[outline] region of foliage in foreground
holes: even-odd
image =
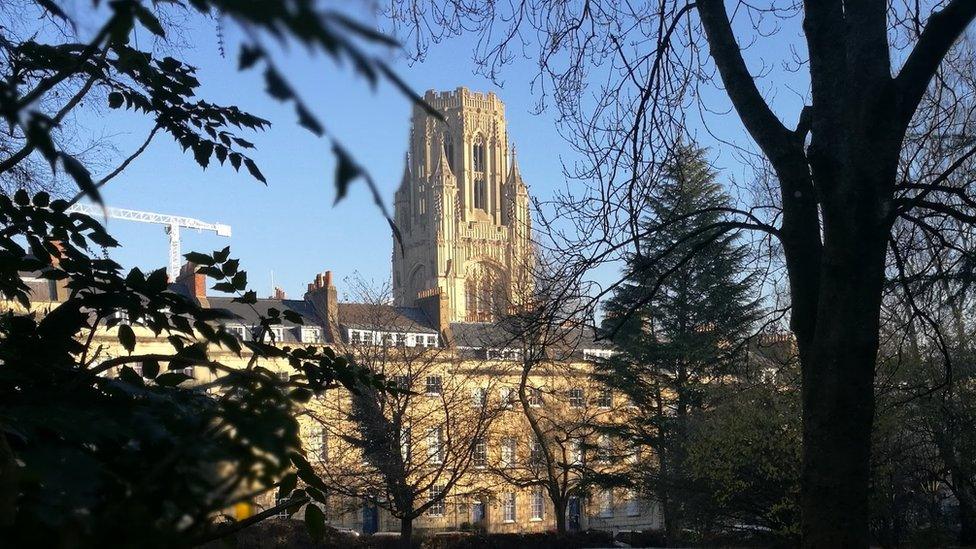
[[[294,494],[294,502],[323,498],[303,454],[295,412],[299,405],[333,387],[381,382],[326,349],[277,347],[263,337],[288,314],[273,311],[263,318],[253,341],[241,341],[220,326],[225,313],[205,308],[169,289],[163,269],[146,274],[134,268],[124,275],[118,263],[92,253],[96,246],[111,248],[118,245],[97,221],[79,213],[65,213],[66,203],[41,193],[31,198],[21,190],[12,200],[0,194],[0,293],[10,306],[0,315],[0,538],[14,546],[183,546],[218,535],[210,519],[236,502],[279,485],[287,497],[300,475],[311,486]],[[240,303],[254,303],[254,292],[246,291],[246,276],[226,249],[212,254],[190,254],[223,291],[237,292]],[[60,287],[67,295],[60,305],[45,313],[34,309],[24,273]],[[219,349],[250,357],[245,369],[216,361],[211,355]],[[98,343],[97,333],[116,337],[128,353],[110,357]],[[190,387],[183,368],[201,367],[212,374],[208,383]],[[153,352],[141,354],[135,330],[147,329],[157,336]],[[271,361],[288,365],[292,375],[284,382],[268,367]],[[314,534],[322,532],[314,511],[305,516]]]

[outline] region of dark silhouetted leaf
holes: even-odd
[[[126,324],[119,325],[118,336],[120,344],[130,353],[135,349],[136,337],[131,327]]]

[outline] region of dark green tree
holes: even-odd
[[[657,194],[649,199],[650,209],[640,224],[659,227],[627,258],[626,277],[606,305],[603,327],[621,352],[599,366],[599,380],[624,393],[642,412],[641,421],[622,427],[617,433],[633,444],[651,448],[657,466],[646,474],[646,490],[662,504],[665,528],[670,537],[677,536],[687,524],[695,506],[692,500],[698,494],[685,465],[691,416],[707,407],[706,386],[735,371],[737,352],[759,314],[749,276],[745,276],[746,251],[737,243],[737,233],[715,234],[729,200],[709,166],[705,150],[689,145],[678,148],[666,167],[667,177]]]

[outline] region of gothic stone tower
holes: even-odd
[[[393,282],[396,305],[413,305],[418,297],[440,290],[441,298],[448,299],[451,322],[477,322],[490,321],[529,295],[531,286],[530,267],[531,262],[529,197],[509,145],[503,104],[494,93],[481,94],[462,87],[450,92],[427,91],[424,99],[446,117],[446,123],[431,116],[419,107],[414,107],[409,146],[402,181],[395,197],[395,220],[402,234],[403,251],[394,243]]]

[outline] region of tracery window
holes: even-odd
[[[495,319],[496,315],[505,305],[505,294],[503,280],[500,272],[487,263],[482,262],[474,264],[468,268],[466,273],[465,290],[467,322],[489,322]]]
[[[475,178],[473,185],[473,197],[474,207],[478,209],[487,210],[487,185],[483,176],[479,176]]]
[[[472,164],[474,172],[484,172],[486,167],[485,156],[485,144],[482,142],[475,142],[472,148]]]

